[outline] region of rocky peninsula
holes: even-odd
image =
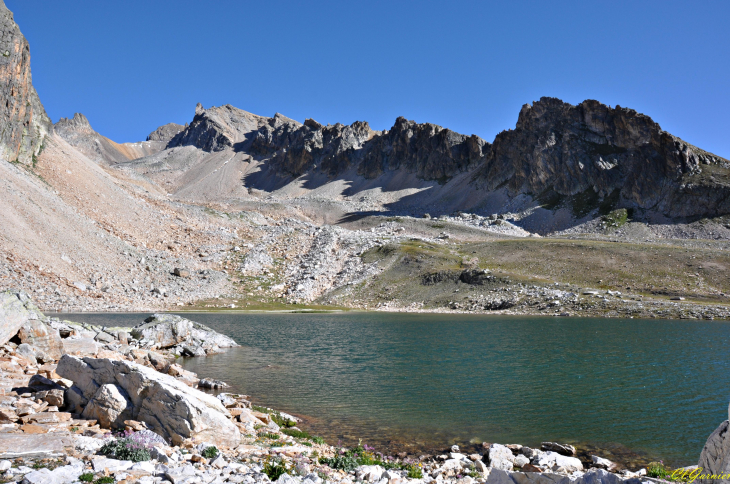
[[[102,327],[45,317],[25,292],[7,291],[0,294],[0,479],[5,482],[69,484],[81,482],[138,484],[227,483],[332,484],[336,483],[423,484],[434,482],[461,484],[584,483],[656,482],[670,471],[662,466],[629,470],[598,455],[582,455],[571,445],[545,441],[538,449],[520,445],[482,444],[475,453],[463,453],[456,445],[436,455],[386,457],[364,444],[348,449],[332,446],[298,427],[298,417],[252,404],[248,396],[224,392],[206,393],[203,389],[227,387],[224,382],[200,378],[174,362],[180,357],[203,357],[238,345],[232,339],[179,316],[155,314],[133,328]],[[714,474],[727,473],[730,460],[726,421],[709,437],[698,466]],[[701,477],[696,465],[676,472]]]

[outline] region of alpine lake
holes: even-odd
[[[467,449],[480,447],[483,442],[514,443],[537,447],[545,440],[575,444],[584,454],[595,453],[634,468],[659,459],[673,466],[695,465],[707,437],[727,417],[730,397],[730,324],[721,321],[522,317],[366,312],[314,313],[190,312],[177,313],[234,338],[242,346],[208,357],[180,359],[185,369],[229,383],[231,392],[248,394],[253,402],[302,417],[300,427],[332,444],[351,445],[360,441],[390,453],[434,454],[455,443]],[[99,324],[132,326],[140,323],[148,314],[80,314],[55,314],[63,319]]]

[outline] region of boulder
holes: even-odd
[[[63,351],[64,354],[77,355],[97,355],[99,348],[99,344],[95,342],[93,338],[89,337],[83,337],[79,338],[68,338],[62,339]]]
[[[59,375],[73,381],[85,399],[93,400],[102,385],[114,385],[125,391],[131,406],[128,418],[146,423],[151,430],[177,445],[187,438],[204,440],[223,447],[236,447],[240,442],[240,434],[238,428],[229,419],[229,413],[217,398],[190,387],[170,376],[162,374],[150,368],[132,362],[90,358],[79,358],[65,354],[61,359],[56,370]]]
[[[548,452],[549,451],[557,453],[566,456],[572,456],[576,455],[576,449],[574,446],[566,444],[562,444],[554,442],[543,442],[541,445],[541,450]]]
[[[565,456],[552,451],[548,451],[540,455],[533,459],[532,464],[549,469],[555,469],[562,467],[566,472],[570,473],[583,470],[583,466],[581,462],[578,458]]]
[[[17,332],[21,343],[27,344],[40,351],[53,360],[57,360],[63,355],[63,343],[58,331],[50,327],[38,320],[30,320]]]
[[[511,471],[513,468],[514,460],[514,456],[511,450],[505,446],[500,444],[495,443],[490,445],[488,454],[489,464],[491,467],[507,471]]]
[[[717,475],[730,473],[730,431],[730,421],[726,420],[709,436],[702,450],[698,464],[698,467],[702,469],[702,475]],[[697,482],[709,484],[711,483],[728,482],[728,480],[698,479]]]
[[[97,420],[99,424],[102,428],[117,428],[124,427],[124,421],[131,418],[133,408],[126,391],[122,388],[114,384],[104,384],[99,387],[94,395],[88,402],[82,413],[82,418],[90,420]]]
[[[161,348],[168,348],[178,345],[182,345],[184,351],[192,356],[201,356],[210,351],[216,352],[221,348],[227,348],[239,346],[230,338],[216,332],[206,326],[186,319],[176,315],[166,314],[155,314],[146,319],[144,323],[132,328],[130,333],[135,339],[153,341]]]
[[[591,468],[599,468],[609,470],[613,470],[616,468],[616,464],[609,460],[595,455],[591,455]]]
[[[0,292],[0,345],[7,343],[33,316],[32,311],[29,311],[25,303],[29,303],[29,297],[23,293],[11,291]],[[39,319],[35,317],[32,319]]]

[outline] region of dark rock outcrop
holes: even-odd
[[[708,476],[707,479],[698,479],[697,482],[705,484],[722,482],[723,483],[730,482],[728,479],[719,479],[709,478],[711,476],[726,475],[730,474],[730,421],[726,420],[709,436],[703,449],[697,466],[702,469],[701,474]]]
[[[26,165],[33,165],[35,156],[42,150],[44,137],[52,130],[52,124],[46,113],[32,84],[29,44],[14,21],[12,12],[5,6],[4,2],[0,0],[0,150],[0,158],[9,161],[17,161]]]
[[[479,185],[488,190],[507,185],[511,194],[526,193],[536,197],[557,198],[593,192],[601,199],[614,195],[619,206],[651,210],[673,217],[704,216],[730,212],[727,160],[701,150],[664,131],[650,118],[631,109],[619,107],[612,108],[591,99],[574,106],[554,98],[543,98],[532,105],[523,105],[515,129],[498,134],[478,174]],[[718,178],[708,176],[714,172]]]
[[[169,123],[159,127],[154,131],[147,136],[146,141],[159,141],[167,143],[174,137],[186,128],[186,126],[174,123]]]

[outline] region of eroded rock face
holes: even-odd
[[[726,420],[709,436],[701,453],[698,466],[703,469],[702,474],[713,475],[730,474],[730,432],[730,421]],[[697,481],[709,484],[710,482],[730,482],[727,480],[700,480]]]
[[[7,161],[17,161],[26,165],[33,165],[33,158],[40,153],[45,136],[52,130],[52,124],[45,111],[32,84],[29,45],[14,20],[12,12],[5,6],[4,2],[0,0],[0,157]]]
[[[189,387],[170,376],[159,373],[153,369],[129,362],[90,358],[79,358],[65,354],[60,361],[56,370],[59,375],[73,381],[83,398],[89,400],[86,409],[96,399],[99,403],[94,410],[97,419],[104,412],[110,423],[128,415],[134,420],[145,422],[149,428],[169,441],[178,443],[187,438],[193,438],[232,448],[240,443],[239,429],[228,419],[229,414],[217,398]],[[120,415],[114,415],[124,405],[117,392],[131,403],[131,411],[127,405]],[[100,396],[100,388],[105,385],[112,385],[104,390],[104,394]],[[80,404],[84,399],[76,398],[75,403]]]

